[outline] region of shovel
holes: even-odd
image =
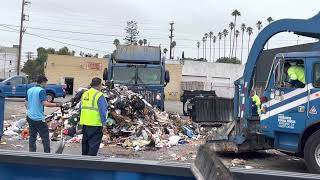
[[[60,142],[56,151],[54,152],[57,154],[62,154],[66,143],[65,138],[63,136],[64,123],[63,122],[61,127],[60,138],[61,136]],[[62,117],[64,114],[64,109],[63,107],[59,108],[61,109]]]

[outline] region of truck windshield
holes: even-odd
[[[147,67],[138,67],[138,73],[137,78],[138,76],[137,83],[138,84],[160,84],[161,82],[161,71],[160,67],[153,67],[155,68]]]
[[[134,67],[114,67],[113,70],[113,79],[114,83],[123,84],[135,84],[136,80],[136,68]]]

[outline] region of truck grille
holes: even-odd
[[[155,98],[156,94],[154,92],[145,90],[137,90],[137,94],[138,93],[143,96],[144,99],[152,105],[154,105],[155,101]]]

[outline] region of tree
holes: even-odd
[[[173,50],[173,55],[172,55],[174,58],[174,50],[176,46],[176,41],[173,41],[171,44],[172,52]]]
[[[248,54],[249,56],[250,44],[250,38],[253,33],[253,28],[251,27],[247,27],[247,30],[246,30],[248,34]]]
[[[221,56],[220,51],[221,53],[220,49],[221,50],[220,46],[221,48],[220,43],[223,35],[220,31],[218,34],[219,44],[219,59]]]
[[[235,42],[235,56],[233,57],[237,58],[237,50],[238,42],[237,44],[238,40],[238,37],[240,33],[239,30],[236,30],[235,39],[236,39]]]
[[[207,53],[206,42],[209,35],[207,34],[209,33],[205,33],[204,35],[205,41],[204,40],[205,45],[204,43],[205,47],[204,50],[205,48],[205,58],[203,59],[207,59],[207,55],[206,51]]]
[[[212,62],[214,62],[215,56],[215,46],[216,40],[216,36],[213,36],[213,58]]]
[[[113,43],[116,47],[117,46],[121,44],[120,43],[119,39],[115,39]]]
[[[220,63],[224,63],[237,64],[241,64],[240,60],[235,57],[230,58],[226,57],[221,57],[223,58],[220,58],[215,62]]]
[[[233,17],[234,15],[234,25],[236,28],[237,21],[237,17],[240,16],[241,16],[241,14],[239,10],[235,9],[231,14]],[[235,36],[236,32],[235,31],[235,27],[234,30],[234,37],[233,42],[232,49],[231,53],[232,51],[231,56],[233,56],[233,52],[235,40]]]
[[[133,44],[137,43],[137,39],[139,35],[138,26],[137,22],[135,21],[128,21],[127,23],[127,27],[125,29],[126,33],[126,37],[124,39],[127,43],[128,44],[132,45]]]
[[[274,21],[272,17],[268,17],[267,20],[269,24]],[[267,48],[268,50],[268,46],[269,42],[267,42]]]
[[[96,58],[100,57],[99,56],[99,54],[97,53],[93,56]]]
[[[147,44],[147,39],[143,39],[143,45],[146,46]]]
[[[140,39],[138,42],[138,43],[141,47],[143,44],[143,40]]]
[[[204,36],[202,39],[203,45],[202,43],[203,53],[202,58],[205,59],[205,44],[206,38]]]
[[[209,62],[211,62],[212,55],[211,52],[212,52],[212,48],[211,47],[212,47],[212,43],[213,33],[211,30],[209,33],[210,46],[210,53]]]
[[[185,59],[184,50],[182,53],[182,59]]]
[[[244,38],[244,34],[246,30],[246,24],[242,23],[241,26],[242,35],[241,42],[241,64],[243,60],[243,46]]]
[[[263,22],[259,20],[256,24],[256,26],[258,30],[258,34],[259,34],[262,27],[263,27],[262,23]]]
[[[231,53],[232,55],[231,51],[233,50],[232,47],[232,34],[233,30],[235,27],[234,23],[232,22],[229,23],[230,33],[230,47],[229,54],[229,58],[231,58]]]
[[[224,42],[224,57],[227,57],[225,56],[226,50],[226,38],[228,34],[229,33],[227,29],[225,29],[223,30]]]
[[[69,51],[68,47],[62,47],[64,48],[60,48],[57,53],[59,55],[72,55],[72,52]],[[48,50],[47,53],[48,55]]]
[[[198,54],[197,59],[199,59],[199,54],[200,42],[198,40],[197,44]]]
[[[72,56],[75,56],[76,52],[73,50],[71,53]]]
[[[163,52],[165,54],[165,58],[166,60],[166,55],[168,51],[168,50],[169,49],[165,48],[164,47]]]

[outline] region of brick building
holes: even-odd
[[[53,55],[49,54],[45,68],[45,74],[50,82],[47,83],[62,84],[67,84],[67,94],[71,94],[79,88],[81,87],[85,87],[89,85],[93,77],[98,77],[102,78],[104,69],[107,67],[107,60],[103,58],[85,57],[68,56],[62,55]]]

